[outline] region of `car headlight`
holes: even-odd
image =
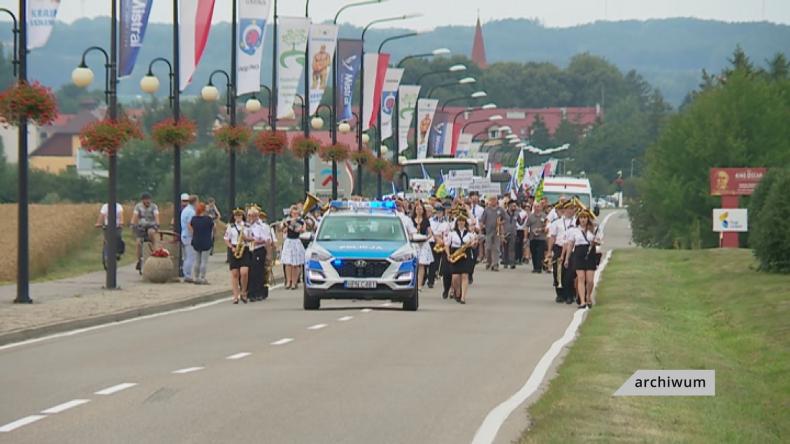
[[[393,261],[398,262],[405,262],[413,260],[415,256],[411,249],[403,249],[393,253],[390,257]]]
[[[310,257],[311,260],[324,261],[329,261],[333,256],[326,250],[318,246],[314,246],[311,252]]]

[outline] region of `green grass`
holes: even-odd
[[[547,391],[528,411],[532,425],[521,437],[521,443],[570,442],[732,442],[755,443],[788,442],[790,438],[790,332],[790,277],[756,272],[754,258],[749,250],[676,251],[636,249],[615,252],[604,274],[598,294],[599,305],[591,311],[572,347]],[[637,369],[714,369],[716,373],[716,397],[612,397],[613,392]]]
[[[47,271],[47,273],[32,280],[35,282],[39,282],[66,278],[97,271],[103,270],[101,255],[104,232],[98,229],[68,255],[57,259]],[[136,258],[135,245],[135,238],[132,230],[128,229],[123,229],[123,238],[126,245],[126,250],[119,263],[119,267],[135,262]]]

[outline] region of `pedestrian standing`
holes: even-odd
[[[434,215],[430,218],[430,222],[432,235],[429,244],[433,256],[433,260],[428,269],[427,284],[429,288],[433,288],[435,283],[436,278],[439,271],[442,259],[444,255],[444,236],[449,230],[449,224],[445,217],[445,208],[439,203],[434,206]]]
[[[196,214],[190,221],[189,228],[192,238],[191,245],[195,253],[194,263],[191,275],[195,284],[208,284],[206,276],[208,260],[213,242],[214,220],[206,214],[206,205],[202,203],[197,203]]]
[[[212,219],[214,223],[214,227],[212,231],[211,248],[209,254],[213,256],[214,250],[214,245],[216,234],[217,224],[221,219],[222,216],[220,211],[216,204],[215,200],[212,196],[207,199],[206,210],[206,215]]]
[[[500,234],[497,229],[502,222],[504,211],[499,207],[497,197],[493,196],[488,198],[486,207],[480,219],[480,228],[485,237],[486,270],[498,271],[500,259]]]
[[[558,218],[551,223],[549,227],[549,247],[551,248],[549,253],[553,266],[554,285],[556,292],[556,302],[561,303],[572,304],[576,298],[574,286],[573,262],[565,260],[567,252],[564,248],[567,233],[575,224],[573,217],[574,209],[571,202],[562,200],[558,202],[554,209],[557,211]]]
[[[515,250],[516,264],[520,265],[524,262],[525,256],[529,256],[529,251],[525,247],[527,237],[526,232],[526,224],[529,213],[527,210],[527,203],[525,200],[518,209],[518,219],[516,225],[516,239]]]
[[[252,205],[247,209],[248,225],[253,240],[249,275],[248,292],[249,297],[252,302],[264,300],[268,297],[267,276],[267,252],[271,247],[272,242],[271,229],[260,219],[261,211],[257,205]]]
[[[429,237],[431,236],[430,222],[427,217],[423,203],[418,199],[414,204],[412,210],[411,219],[417,233]],[[432,252],[428,242],[420,243],[418,255],[418,271],[417,282],[418,290],[422,290],[424,276],[426,275],[426,268],[434,261]]]
[[[285,267],[285,289],[297,289],[301,269],[304,265],[305,257],[305,250],[299,238],[300,234],[305,231],[305,222],[301,217],[298,205],[292,205],[290,209],[289,217],[283,223],[283,230],[285,238],[281,255],[281,262]]]
[[[528,217],[526,223],[528,234],[530,254],[532,258],[532,273],[541,273],[547,246],[546,233],[546,214],[541,203],[537,201],[534,205],[533,210]]]
[[[192,245],[192,235],[190,231],[190,224],[191,220],[195,215],[196,206],[198,202],[198,196],[194,195],[187,195],[188,205],[182,210],[180,219],[181,223],[181,240],[184,253],[183,274],[184,272],[184,282],[191,283],[194,281],[192,274],[195,258],[195,251]],[[181,196],[183,201],[184,195]]]
[[[570,229],[566,236],[566,248],[568,252],[565,259],[566,267],[573,261],[576,277],[576,288],[579,300],[578,308],[592,308],[592,301],[591,297],[594,286],[594,275],[598,265],[596,248],[601,242],[601,238],[594,224],[594,214],[585,208],[578,215],[576,225]]]

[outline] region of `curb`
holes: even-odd
[[[124,311],[86,318],[67,321],[0,334],[0,346],[70,331],[123,321],[135,318],[203,304],[232,296],[232,290],[223,290],[177,301],[144,307],[130,309]],[[275,285],[282,282],[283,277],[275,276]]]

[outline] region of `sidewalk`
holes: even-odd
[[[207,278],[209,285],[199,285],[184,283],[154,284],[145,282],[132,265],[118,268],[117,277],[118,290],[104,290],[105,272],[101,271],[64,279],[30,284],[30,294],[34,304],[13,304],[16,294],[16,285],[0,285],[0,345],[78,328],[82,328],[179,308],[219,299],[230,295],[230,286],[228,270],[224,254],[216,254],[210,257]],[[281,267],[274,267],[275,280],[280,280],[282,274]]]

